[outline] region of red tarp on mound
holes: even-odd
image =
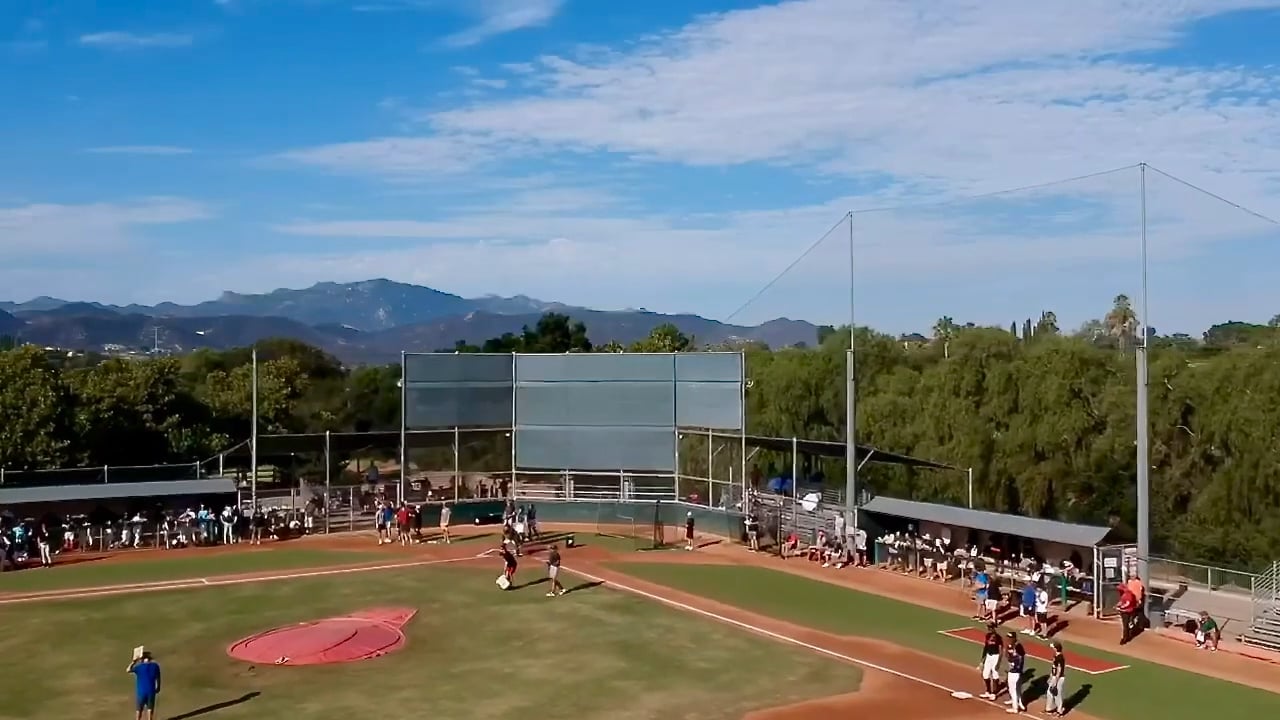
[[[375,608],[357,612],[350,615],[277,628],[242,639],[228,647],[228,654],[233,658],[256,664],[309,665],[346,662],[373,658],[401,649],[407,642],[401,628],[416,614],[416,610],[405,608]]]

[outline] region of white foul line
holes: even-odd
[[[644,597],[653,601],[708,618],[842,661],[892,675],[901,679],[920,684],[942,691],[957,699],[969,699],[973,697],[968,693],[957,691],[940,684],[865,660],[847,655],[754,625],[681,602],[571,568],[565,567],[566,571],[609,586]],[[983,703],[1007,712],[1006,707],[1001,703],[979,699]],[[1025,717],[1036,717],[1029,714],[1019,714]]]
[[[480,559],[482,555],[456,558],[410,561],[369,566],[344,567],[276,574],[219,579],[197,578],[129,585],[111,586],[94,589],[63,591],[47,591],[41,594],[32,594],[8,599],[0,598],[0,606],[45,601],[68,600],[149,592],[237,585],[250,583],[297,579],[428,566]]]

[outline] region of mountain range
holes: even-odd
[[[778,347],[817,342],[817,327],[807,322],[779,318],[754,327],[732,325],[690,314],[665,315],[642,310],[603,311],[521,296],[466,298],[421,286],[380,279],[349,283],[322,282],[305,289],[278,289],[264,294],[223,293],[220,298],[187,306],[166,302],[153,306],[133,305],[121,306],[40,296],[27,302],[0,302],[0,333],[33,344],[67,349],[116,352],[159,350],[180,353],[202,348],[222,349],[248,345],[271,336],[292,338],[320,347],[347,362],[394,362],[402,351],[429,352],[451,347],[459,340],[474,344],[533,325],[546,312],[560,312],[584,323],[594,343],[615,340],[626,345],[647,336],[654,327],[669,322],[701,344],[755,341]]]

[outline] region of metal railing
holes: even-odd
[[[1276,612],[1280,605],[1280,562],[1274,562],[1270,568],[1254,577],[1251,588],[1251,608],[1252,616],[1255,620],[1265,614]]]
[[[40,487],[73,485],[190,480],[221,477],[221,470],[216,462],[210,467],[210,461],[175,464],[128,466],[104,466],[38,470],[10,470],[0,467],[0,487]]]
[[[1156,556],[1152,556],[1147,559],[1152,587],[1169,586],[1176,588],[1184,586],[1190,589],[1197,589],[1241,595],[1248,595],[1252,592],[1259,574],[1201,564],[1184,562]]]

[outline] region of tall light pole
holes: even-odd
[[[1137,426],[1136,449],[1137,477],[1137,539],[1138,573],[1145,587],[1150,585],[1149,569],[1150,537],[1149,519],[1150,471],[1148,371],[1148,311],[1148,264],[1146,176],[1147,163],[1140,163],[1140,240],[1141,290],[1137,323],[1139,334],[1139,341],[1136,346],[1136,410]],[[1148,602],[1148,594],[1144,593],[1142,610],[1145,617]]]
[[[258,444],[258,363],[256,347],[253,347],[251,354],[251,435],[250,447],[251,453],[251,505],[253,509],[257,507]]]
[[[854,271],[855,265],[853,214],[851,210],[847,216],[849,223],[848,248],[849,272],[849,283],[848,312],[850,337],[846,357],[846,462],[847,468],[846,491],[846,527],[858,528],[858,520],[856,510],[857,484],[856,429],[856,362],[854,345],[855,295]]]

